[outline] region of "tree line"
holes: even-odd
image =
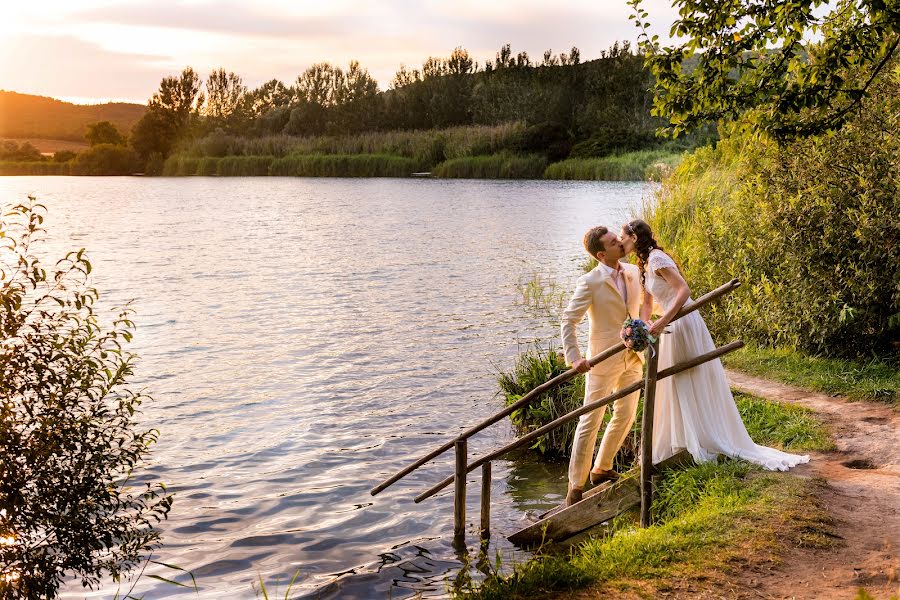
[[[594,60],[582,63],[579,48],[558,55],[546,50],[541,60],[534,60],[525,52],[514,53],[507,43],[493,58],[480,65],[464,48],[457,48],[447,57],[429,57],[418,69],[401,65],[386,91],[379,90],[378,83],[357,60],[342,68],[323,61],[308,67],[291,85],[273,79],[251,90],[239,75],[219,67],[204,80],[193,68],[187,67],[178,75],[166,77],[148,103],[148,110],[131,131],[130,144],[142,160],[158,163],[172,153],[178,143],[217,132],[250,137],[283,134],[298,136],[355,134],[372,131],[417,130],[517,122],[536,129],[531,142],[540,153],[550,148],[554,159],[565,158],[579,141],[583,156],[602,156],[616,150],[631,150],[655,145],[654,130],[662,123],[651,115],[653,78],[643,65],[643,57],[627,42],[614,44]]]

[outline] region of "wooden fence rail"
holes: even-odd
[[[453,447],[458,440],[467,439],[485,428],[498,422],[515,411],[528,404],[548,391],[579,375],[578,371],[573,368],[551,379],[537,387],[514,403],[448,441],[412,463],[377,485],[370,490],[371,495],[376,495],[399,480]],[[690,305],[682,308],[672,321],[679,319],[703,307],[739,287],[740,283],[736,278],[699,298]],[[611,357],[625,349],[624,343],[619,343],[590,358],[589,362],[591,367]]]

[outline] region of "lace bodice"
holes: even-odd
[[[660,276],[656,274],[657,270],[667,268],[678,271],[677,265],[671,257],[661,250],[657,249],[652,249],[649,255],[646,266],[645,288],[651,294],[662,309],[667,311],[675,296],[675,290]]]

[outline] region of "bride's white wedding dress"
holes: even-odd
[[[767,469],[783,471],[810,460],[808,456],[795,455],[755,444],[749,436],[736,407],[724,369],[719,358],[661,380],[657,384],[653,429],[653,462],[657,463],[673,455],[682,449],[687,449],[697,462],[711,461],[721,454],[755,463]],[[696,311],[668,325],[668,333],[661,336],[658,366],[660,370],[716,349],[713,341],[700,313]],[[675,291],[656,271],[663,268],[677,269],[676,263],[661,250],[653,249],[647,259],[645,288],[666,312],[675,298]]]

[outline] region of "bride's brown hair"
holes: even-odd
[[[645,287],[646,267],[650,252],[654,249],[663,250],[654,237],[652,230],[647,222],[637,219],[625,224],[624,229],[627,234],[636,236],[635,247],[635,252],[638,259],[638,265],[641,271],[641,281],[642,287]]]

